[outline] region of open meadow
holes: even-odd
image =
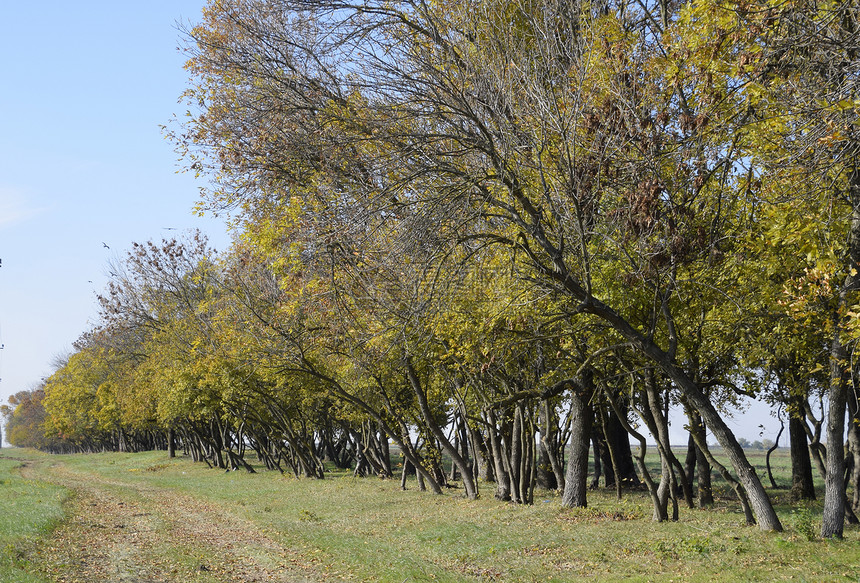
[[[457,488],[442,496],[418,491],[414,482],[401,492],[398,479],[354,478],[348,473],[329,473],[324,480],[299,480],[273,472],[221,472],[182,458],[168,459],[164,452],[53,456],[31,450],[5,449],[0,454],[0,580],[4,582],[109,582],[358,581],[404,582],[413,581],[860,581],[860,528],[849,526],[843,541],[817,541],[822,504],[791,506],[785,490],[770,491],[786,530],[776,534],[745,526],[739,509],[716,480],[719,496],[713,510],[692,510],[682,507],[679,522],[658,524],[650,520],[650,505],[645,492],[626,492],[620,501],[608,490],[591,491],[588,509],[564,510],[556,493],[540,492],[533,507],[502,503],[493,498],[492,484],[482,484],[481,499],[468,502]],[[788,484],[787,451],[781,450],[773,461],[779,487]],[[764,452],[752,455],[753,464],[764,465]]]

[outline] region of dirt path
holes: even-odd
[[[76,493],[69,504],[70,519],[33,550],[32,562],[41,573],[60,583],[151,583],[278,582],[301,583],[326,580],[311,562],[275,541],[256,525],[221,508],[169,490],[108,480],[97,474],[75,472],[62,464],[47,466],[29,462],[20,469],[22,477],[57,483]]]

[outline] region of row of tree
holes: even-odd
[[[102,325],[84,336],[45,388],[46,431],[54,449],[181,447],[210,464],[251,468],[245,454],[252,450],[266,466],[322,478],[325,460],[364,473],[391,474],[388,443],[395,443],[422,486],[440,493],[453,475],[472,498],[483,480],[494,483],[497,497],[530,504],[536,484],[561,488],[565,505],[586,504],[589,443],[596,443],[603,472],[617,485],[640,479],[650,494],[658,521],[677,516],[680,499],[692,505],[695,474],[700,504],[708,504],[711,467],[732,485],[750,521],[769,531],[783,528],[759,478],[723,417],[738,395],[763,396],[788,417],[796,494],[811,497],[812,462],[826,481],[822,536],[838,538],[860,504],[860,433],[854,352],[860,324],[859,8],[853,1],[759,0],[646,1],[492,0],[211,0],[199,25],[187,31],[191,84],[185,96],[192,111],[168,130],[192,171],[209,178],[201,208],[232,213],[238,237],[228,253],[217,255],[198,238],[135,245],[101,299]],[[680,403],[689,417],[690,453],[682,462],[669,447],[668,407]],[[653,477],[644,463],[645,429],[658,445],[662,471]],[[708,450],[705,427],[719,443],[732,467],[723,467]],[[827,418],[814,416],[816,402],[827,402]],[[442,470],[442,455],[453,460],[452,476]],[[629,436],[642,445],[633,459]]]

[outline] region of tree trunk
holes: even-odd
[[[615,399],[610,393],[609,388],[603,385],[604,393],[612,408],[618,416],[619,421],[627,432],[636,439],[640,445],[638,454],[636,457],[636,462],[639,468],[642,478],[651,498],[653,507],[655,510],[661,507],[656,485],[655,485],[645,462],[647,447],[646,439],[630,425],[626,418],[621,416],[619,406]]]
[[[671,372],[670,378],[680,386],[693,406],[697,409],[703,420],[720,444],[732,464],[747,495],[753,512],[762,530],[782,531],[783,529],[769,498],[755,470],[746,457],[735,436],[711,402],[690,378],[674,365],[666,365]]]
[[[512,492],[512,497],[515,502],[524,503],[524,499],[522,489],[522,468],[521,461],[525,454],[522,447],[522,417],[518,406],[514,409],[513,416],[513,420],[511,425],[510,438],[507,442],[509,455],[509,470],[511,478]]]
[[[770,463],[770,459],[772,454],[779,446],[779,440],[781,436],[784,431],[784,423],[780,415],[781,426],[779,431],[774,441],[773,446],[768,449],[766,456],[766,467],[769,480],[772,488],[776,489],[777,485],[773,477],[772,468]]]
[[[688,477],[691,482],[695,479],[696,475],[697,453],[697,448],[694,440],[691,434],[692,428],[688,434],[688,439],[687,450],[684,463],[685,471]]]
[[[848,358],[837,329],[831,346],[830,367],[829,409],[826,426],[827,454],[826,461],[825,495],[821,534],[822,538],[842,538],[844,525],[845,511],[844,455],[845,416],[849,375],[846,371]]]
[[[515,413],[520,423],[519,438],[519,448],[520,452],[519,467],[519,480],[520,502],[524,504],[533,504],[534,498],[534,487],[536,482],[535,467],[536,432],[533,421],[533,413],[524,401],[517,404]]]
[[[496,488],[495,497],[500,500],[508,502],[511,498],[511,494],[510,475],[504,463],[505,454],[502,450],[501,440],[499,436],[499,427],[497,423],[495,413],[491,410],[485,411],[489,432],[488,439],[493,460],[494,475],[496,482]]]
[[[661,464],[661,478],[657,490],[657,497],[659,505],[654,508],[653,520],[660,522],[668,520],[668,502],[671,495],[673,503],[673,509],[672,520],[678,520],[677,502],[674,496],[675,483],[671,458],[672,454],[669,442],[668,423],[663,414],[663,408],[659,398],[654,371],[651,369],[646,373],[644,385],[646,398],[638,409],[638,413],[645,423],[656,442]]]
[[[708,458],[698,445],[697,441],[706,442],[706,430],[699,413],[685,403],[685,411],[688,418],[689,433],[688,448],[688,478],[692,482],[694,473],[696,477],[698,508],[705,508],[711,506],[714,502],[711,478],[711,467]]]
[[[851,378],[850,360],[842,339],[844,313],[854,302],[852,297],[860,286],[860,217],[860,168],[854,167],[849,177],[848,193],[852,208],[851,221],[848,236],[848,273],[840,291],[838,304],[834,318],[834,334],[831,346],[830,365],[829,409],[826,429],[827,459],[824,508],[821,533],[823,538],[842,538],[846,510],[844,441],[846,409]]]
[[[600,479],[603,474],[603,463],[602,461],[606,455],[603,450],[605,448],[600,437],[600,432],[594,430],[591,437],[593,450],[593,460],[594,470],[589,488],[593,490],[598,488]]]
[[[566,273],[561,273],[561,282],[575,294],[589,301],[589,310],[612,326],[617,332],[627,339],[644,355],[653,361],[677,387],[689,402],[698,412],[724,450],[748,495],[751,506],[761,529],[767,531],[783,531],[782,526],[760,479],[746,457],[735,436],[722,417],[697,383],[675,363],[673,357],[643,335],[609,307],[595,298],[588,296],[575,280],[568,278]]]
[[[409,474],[409,470],[411,465],[408,459],[404,458],[401,473],[401,479],[400,486],[403,491],[407,490],[407,477]]]
[[[848,398],[848,408],[849,416],[847,442],[848,446],[847,466],[846,471],[850,469],[850,471],[846,477],[847,483],[853,487],[853,499],[848,507],[856,511],[860,510],[860,403],[856,391],[852,391]],[[849,522],[855,522],[856,517],[853,513],[849,513]]]
[[[698,504],[700,508],[705,508],[713,505],[714,501],[711,477],[711,465],[705,453],[696,444],[697,470],[698,475],[697,486]]]
[[[548,490],[555,490],[560,487],[553,468],[553,457],[557,454],[550,449],[555,442],[557,431],[555,424],[555,420],[551,414],[548,400],[544,400],[540,403],[539,410],[540,437],[538,458],[536,472],[536,478],[538,487]]]
[[[566,507],[587,507],[588,452],[594,413],[590,404],[591,390],[578,391],[574,389],[571,393],[571,405],[570,414],[572,419],[570,445],[570,452],[565,479],[565,486],[562,498],[562,505]]]
[[[790,407],[789,416],[789,433],[792,473],[791,499],[796,501],[801,500],[814,500],[816,496],[813,483],[812,468],[810,453],[807,443],[807,438],[803,420],[797,415],[803,412]]]
[[[809,441],[809,448],[811,457],[814,461],[819,474],[822,480],[826,479],[826,468],[824,464],[823,458],[826,458],[826,449],[820,440],[822,425],[822,420],[815,418],[807,399],[803,403],[804,408],[803,413],[803,429],[806,434]],[[811,429],[806,422],[807,418],[812,425]]]
[[[470,451],[471,450],[473,459],[472,468],[473,477],[489,482],[494,481],[491,456],[488,452],[488,447],[482,431],[479,427],[473,427],[466,413],[466,405],[461,401],[459,403],[460,415]]]
[[[175,440],[176,442],[175,430],[172,428],[168,430],[167,438],[168,454],[168,458],[175,458],[176,453],[175,448]]]
[[[606,440],[615,461],[615,469],[616,479],[621,487],[636,488],[641,485],[633,460],[629,436],[614,411],[610,410],[607,417],[607,423]],[[623,414],[627,413],[626,399],[620,405]]]
[[[595,416],[600,422],[600,427],[595,430],[593,436],[595,447],[595,462],[597,462],[598,452],[605,476],[604,482],[606,487],[615,487],[619,497],[621,488],[636,488],[642,484],[637,474],[630,443],[630,436],[620,421],[613,407],[609,407],[604,410],[605,405],[598,405],[600,414]],[[618,396],[616,400],[616,405],[623,416],[627,415],[629,405],[626,397]],[[595,477],[592,481],[592,486],[596,484]]]
[[[459,470],[461,474],[466,496],[470,499],[477,499],[478,493],[471,469],[467,461],[463,459],[458,450],[447,438],[442,430],[433,418],[426,395],[411,361],[407,358],[406,365],[406,370],[409,382],[417,398],[426,425]]]
[[[618,473],[617,455],[612,446],[610,437],[607,432],[609,423],[607,414],[603,406],[599,404],[598,408],[599,414],[595,417],[600,420],[601,432],[604,438],[605,448],[600,448],[607,450],[609,461],[609,468],[611,468],[613,480],[616,492],[616,497],[619,501],[622,497],[621,481],[618,477]],[[600,450],[600,456],[595,448],[594,458],[595,462],[595,474],[597,474],[597,460],[602,456],[604,452]],[[609,485],[608,472],[607,474],[607,488]],[[604,457],[603,465],[606,465]],[[596,443],[598,441],[591,439]]]

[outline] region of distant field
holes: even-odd
[[[495,501],[491,484],[482,484],[482,498],[470,503],[456,489],[443,496],[399,488],[399,480],[356,479],[345,473],[332,473],[323,481],[297,480],[274,473],[221,472],[182,458],[169,460],[163,452],[53,457],[27,450],[1,450],[0,455],[0,509],[18,517],[0,522],[2,550],[0,581],[128,582],[339,581],[579,581],[860,581],[860,529],[849,527],[843,542],[808,540],[820,522],[820,502],[795,508],[787,503],[786,490],[771,491],[787,531],[771,535],[744,525],[735,501],[722,495],[712,511],[682,509],[679,523],[651,523],[649,503],[644,492],[626,493],[621,501],[603,490],[591,493],[588,510],[562,510],[556,493],[538,492],[534,506],[524,507]],[[773,458],[778,486],[788,486],[787,450]],[[68,518],[49,536],[47,528],[56,523],[62,502]],[[764,467],[764,452],[750,452],[754,465]],[[13,469],[22,463],[7,457],[30,460],[24,468]]]

